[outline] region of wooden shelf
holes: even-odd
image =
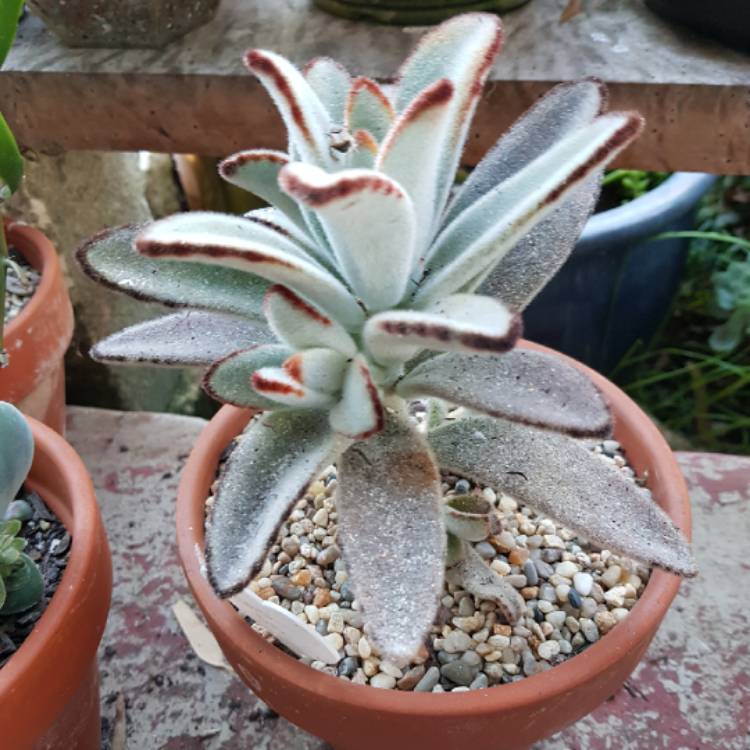
[[[300,64],[317,55],[335,56],[353,71],[388,80],[423,29],[375,26],[336,19],[312,8],[307,0],[224,0],[214,21],[162,50],[75,50],[62,47],[37,18],[26,17],[0,79],[0,102],[21,143],[44,151],[97,149],[190,152],[219,155],[254,146],[283,147],[283,131],[266,93],[240,64],[243,50],[258,46],[276,50]],[[639,0],[590,0],[585,13],[564,24],[558,23],[563,0],[533,0],[526,7],[505,16],[506,44],[495,66],[477,118],[466,161],[475,161],[507,126],[553,83],[595,75],[609,83],[613,108],[638,108],[649,123],[643,137],[621,159],[621,164],[650,169],[750,174],[750,57],[673,28],[649,12]]]

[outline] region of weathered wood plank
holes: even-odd
[[[365,71],[383,80],[389,79],[422,30],[364,25],[333,18],[310,7],[307,0],[224,0],[215,21],[162,50],[70,50],[61,46],[36,18],[26,19],[0,78],[0,102],[23,144],[42,149],[141,149],[221,155],[251,145],[279,147],[284,134],[266,94],[242,68],[240,56],[247,47],[260,46],[278,50],[300,64],[321,53],[336,57],[357,73]],[[507,44],[494,67],[467,154],[467,161],[473,162],[514,118],[553,83],[595,75],[610,83],[614,107],[639,109],[649,119],[646,133],[620,162],[655,169],[750,173],[750,57],[673,29],[653,15],[637,0],[591,0],[586,13],[563,25],[558,20],[562,1],[535,0],[505,18]]]

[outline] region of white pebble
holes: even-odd
[[[383,689],[393,689],[396,684],[396,679],[392,676],[381,672],[371,677],[370,682],[371,687]]]
[[[553,640],[543,642],[538,646],[537,651],[538,655],[543,659],[548,661],[560,653],[560,646],[558,642]]]
[[[573,583],[576,590],[582,596],[588,596],[592,590],[593,582],[593,578],[589,573],[583,572],[577,572],[573,578]]]
[[[362,659],[367,659],[372,655],[372,650],[368,640],[365,636],[362,636],[359,641],[357,645],[358,653]]]
[[[380,662],[380,671],[385,674],[397,679],[399,679],[403,676],[403,672],[396,665],[391,662],[385,661]]]
[[[315,525],[321,527],[327,527],[329,519],[328,512],[323,506],[313,515],[312,520]]]
[[[568,579],[572,579],[573,577],[579,570],[578,565],[571,561],[564,561],[557,564],[555,568],[555,572],[559,575],[563,577]]]

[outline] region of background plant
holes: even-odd
[[[120,227],[93,238],[77,253],[83,269],[94,279],[134,296],[188,309],[117,333],[94,347],[93,356],[105,361],[208,366],[203,387],[220,402],[265,410],[248,426],[231,455],[213,501],[206,541],[207,573],[216,591],[225,598],[241,591],[259,569],[292,505],[326,466],[336,462],[338,536],[352,584],[373,640],[384,654],[401,661],[417,651],[434,618],[445,575],[498,601],[512,622],[522,609],[518,594],[491,572],[469,545],[482,509],[442,504],[440,468],[507,492],[576,530],[595,543],[684,574],[695,572],[687,543],[656,504],[622,474],[610,468],[572,437],[601,437],[611,430],[608,407],[594,385],[577,369],[544,352],[511,350],[521,332],[520,312],[565,261],[596,201],[603,166],[637,135],[643,123],[636,113],[606,113],[606,92],[601,82],[590,80],[556,87],[503,136],[449,200],[469,125],[503,34],[496,15],[460,15],[426,34],[401,69],[392,92],[324,57],[311,61],[302,72],[273,52],[251,49],[244,62],[268,90],[288,128],[288,153],[260,149],[241,152],[222,162],[221,174],[273,206],[238,217],[201,212],[177,215],[140,228]],[[418,396],[468,406],[470,416],[441,425],[425,437],[408,418],[407,400]]]
[[[0,523],[0,615],[13,614],[29,608],[39,601],[43,593],[43,581],[37,566],[23,551],[27,541],[17,537],[23,524],[19,518],[7,518],[13,510],[11,505],[29,472],[33,456],[33,438],[27,422],[16,408],[5,402],[0,402],[0,518],[6,519]]]

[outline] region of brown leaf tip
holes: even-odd
[[[324,326],[332,326],[332,321],[316,308],[304,300],[287,287],[279,284],[275,284],[268,289],[265,295],[263,304],[267,315],[268,313],[268,307],[275,296],[283,298],[285,302],[301,313]]]
[[[264,162],[268,162],[281,165],[282,166],[288,163],[288,157],[281,152],[270,150],[254,150],[235,153],[222,161],[219,165],[218,169],[221,176],[225,178],[230,178],[235,175],[238,170],[249,163]]]
[[[356,78],[353,82],[347,98],[346,109],[346,121],[349,122],[357,94],[361,91],[366,90],[379,101],[392,119],[395,117],[395,111],[391,102],[382,89],[376,82],[369,78],[361,76]]]
[[[281,395],[290,395],[300,398],[304,397],[305,393],[301,388],[297,388],[290,384],[273,379],[267,378],[256,371],[253,374],[251,380],[253,388],[260,393],[271,393]]]
[[[312,207],[321,207],[333,202],[358,194],[366,190],[384,195],[392,195],[399,199],[404,197],[404,193],[389,179],[373,175],[366,175],[348,178],[339,178],[329,185],[323,186],[316,186],[304,181],[285,168],[280,172],[279,179],[282,188],[291,195]]]

